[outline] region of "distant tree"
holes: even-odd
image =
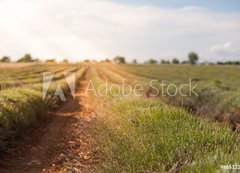
[[[61,63],[66,64],[70,63],[69,62],[67,59],[63,59],[61,62]]]
[[[225,64],[230,65],[234,64],[233,63],[232,61],[226,61]]]
[[[32,62],[36,61],[32,58],[31,54],[25,54],[23,57],[16,61],[19,62]]]
[[[160,63],[163,64],[170,64],[170,61],[169,61],[162,59]]]
[[[56,63],[55,59],[48,59],[44,61],[46,62],[44,63]]]
[[[6,56],[3,56],[0,60],[0,62],[8,63],[12,61],[11,60],[10,57]]]
[[[103,61],[106,62],[110,63],[112,61],[107,58]]]
[[[216,63],[219,65],[224,65],[226,63],[219,61]]]
[[[85,59],[84,62],[90,62],[90,60],[89,59]]]
[[[185,61],[187,60],[180,62],[183,64],[188,64],[189,62],[190,61]]]
[[[125,64],[126,62],[124,57],[122,56],[117,56],[112,60],[117,64]]]
[[[149,59],[147,62],[149,64],[157,64],[157,60],[153,59]]]
[[[240,61],[234,61],[235,66],[236,65],[240,65]]]
[[[99,61],[102,63],[111,63],[112,61],[107,58],[104,60]]]
[[[198,57],[197,53],[193,52],[190,52],[188,56],[190,64],[196,64],[199,58]]]
[[[41,62],[41,60],[37,58],[32,60],[34,61],[32,62],[36,63],[36,64]]]
[[[133,59],[132,64],[138,64],[137,60],[135,59]]]
[[[166,64],[166,62],[163,58],[160,63],[162,64]]]
[[[175,57],[172,61],[173,64],[179,64],[180,63],[178,59],[176,58]]]
[[[240,61],[227,61],[223,64],[230,65],[239,65],[240,63]]]

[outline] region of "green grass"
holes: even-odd
[[[11,68],[1,68],[2,73],[0,75],[0,90],[2,90],[10,88],[23,87],[28,87],[25,85],[30,85],[38,83],[42,83],[42,78],[43,72],[50,72],[54,73],[54,77],[53,80],[59,80],[64,78],[64,72],[68,71],[69,72],[76,72],[81,67],[78,65],[30,65],[32,66],[23,67],[22,69],[16,68],[17,69]]]
[[[240,81],[239,77],[240,67],[238,66],[230,66],[208,65],[128,65],[130,64],[122,65],[103,64],[99,66],[117,74],[121,74],[130,81],[134,81],[137,83],[145,84],[145,92],[147,92],[149,88],[150,80],[158,80],[158,83],[154,81],[154,86],[160,89],[159,85],[163,80],[167,85],[172,83],[178,86],[182,84],[188,83],[191,78],[193,87],[197,83],[196,91],[198,94],[198,96],[183,97],[179,95],[172,97],[164,96],[164,99],[160,93],[161,100],[165,100],[169,104],[181,106],[195,110],[198,113],[202,115],[208,115],[220,120],[225,119],[230,116],[231,117],[233,113],[240,109],[240,99],[239,101],[240,93]],[[166,96],[166,90],[163,90],[163,92]],[[114,75],[108,73],[109,77]],[[240,115],[237,116],[240,122]],[[188,90],[185,90],[185,93],[188,93]]]
[[[105,108],[105,113],[98,123],[97,133],[98,139],[97,143],[100,147],[102,163],[102,172],[143,172],[152,171],[160,172],[167,171],[180,162],[186,162],[187,164],[183,166],[183,172],[215,172],[220,169],[221,164],[235,164],[240,162],[240,158],[238,154],[240,149],[239,140],[239,136],[231,132],[229,128],[220,126],[218,124],[194,117],[183,110],[174,108],[155,100],[139,99],[117,99],[109,107]]]
[[[56,96],[55,93],[56,88],[60,85],[66,97],[70,89],[63,73],[67,71],[75,72],[77,82],[80,79],[84,72],[86,68],[79,66],[70,66],[66,68],[66,66],[50,66],[34,66],[36,65],[23,68],[22,71],[18,69],[19,74],[16,74],[15,78],[17,77],[27,81],[25,85],[14,88],[7,88],[1,91],[0,92],[0,149],[4,149],[8,145],[14,144],[15,139],[19,137],[24,130],[34,124],[39,120],[45,117],[49,109],[56,108],[61,102],[59,96]],[[56,73],[45,98],[43,98],[43,92],[42,94],[43,87],[42,78],[42,74],[43,70],[51,71]],[[11,70],[8,69],[8,74],[6,70],[5,73],[11,76],[12,74]],[[32,84],[31,76],[35,76],[36,78]],[[72,83],[74,85],[76,84]]]
[[[0,99],[0,148],[4,148],[7,144],[11,144],[14,143],[16,137],[20,134],[22,130],[29,126],[33,124],[38,120],[43,118],[44,115],[46,115],[47,106],[42,97],[42,95],[40,92],[30,89],[19,89],[15,90],[10,90],[3,92],[1,92]]]
[[[99,172],[165,172],[178,167],[183,172],[222,172],[221,165],[236,164],[240,164],[240,158],[239,154],[240,148],[240,139],[238,134],[232,132],[227,124],[219,124],[205,118],[196,117],[182,109],[167,105],[158,99],[150,99],[142,97],[137,97],[133,95],[126,97],[119,96],[115,97],[108,93],[108,97],[93,97],[96,102],[100,116],[95,126],[94,135],[96,138],[96,144],[99,148],[100,165],[95,169]],[[93,70],[91,78],[96,88],[104,82],[100,75],[99,77],[97,72]],[[121,80],[113,73],[108,73],[107,69],[104,74],[115,81]]]
[[[240,164],[240,139],[239,134],[233,133],[226,123],[219,124],[206,118],[197,117],[182,108],[171,106],[173,102],[180,103],[182,99],[178,96],[165,101],[162,97],[153,98],[139,97],[131,95],[127,97],[117,96],[113,96],[108,92],[107,97],[100,97],[91,95],[93,103],[98,114],[97,120],[94,129],[94,134],[99,151],[98,155],[100,162],[96,169],[97,172],[165,172],[171,170],[178,169],[182,172],[224,172],[220,169],[221,165]],[[113,89],[113,93],[117,92],[117,85],[124,79],[126,83],[133,85],[139,83],[144,84],[144,93],[149,89],[148,82],[153,79],[165,80],[179,84],[187,81],[191,76],[199,85],[198,91],[201,97],[187,97],[184,103],[188,106],[203,105],[209,106],[205,111],[220,114],[226,112],[233,112],[240,107],[239,96],[239,83],[238,74],[239,68],[236,66],[211,66],[165,65],[161,66],[157,65],[91,65],[91,73],[89,74],[95,88],[104,83],[103,79],[107,79],[112,84],[117,84]],[[66,81],[62,76],[63,71],[68,70],[77,70],[77,79],[80,79],[86,68],[83,66],[73,66],[69,67],[55,66],[50,67],[46,66],[37,67],[34,71],[35,66],[28,66],[23,68],[25,70],[16,69],[18,74],[5,70],[4,75],[0,75],[0,79],[6,79],[7,76],[13,81],[17,80],[36,81],[31,85],[27,84],[23,87],[19,87],[16,89],[9,88],[0,92],[0,148],[4,148],[9,142],[14,142],[15,138],[25,129],[44,116],[47,110],[56,104],[59,104],[59,98],[53,95],[58,84],[60,83],[66,94],[69,90]],[[42,84],[38,82],[40,78],[40,73],[47,68],[51,71],[55,71],[58,75],[50,87],[48,95],[44,100],[42,97]],[[224,88],[229,86],[229,90]]]

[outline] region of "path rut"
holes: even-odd
[[[91,129],[93,126],[96,116],[89,96],[85,95],[85,91],[87,84],[88,73],[86,73],[81,80],[78,86],[75,100],[70,95],[66,101],[55,111],[49,113],[49,119],[42,122],[40,124],[34,131],[24,135],[24,139],[19,143],[17,147],[10,148],[3,153],[0,153],[0,173],[24,173],[55,172],[91,172],[94,170],[94,166],[98,161],[95,155],[97,151],[93,144],[94,140],[91,135]]]

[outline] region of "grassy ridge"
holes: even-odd
[[[64,78],[64,72],[68,71],[69,72],[75,72],[79,69],[80,65],[34,65],[26,67],[25,67],[21,69],[16,68],[16,69],[5,68],[1,69],[3,71],[0,75],[0,90],[9,89],[7,88],[25,87],[29,87],[26,85],[30,85],[38,83],[42,83],[42,76],[43,72],[50,72],[54,73],[54,76],[53,80],[59,80]]]
[[[159,172],[168,171],[176,165],[183,164],[184,172],[209,172],[214,172],[220,169],[220,165],[229,164],[235,164],[240,162],[239,151],[239,137],[231,132],[228,127],[221,127],[214,123],[194,117],[182,110],[170,107],[158,101],[142,99],[121,99],[116,101],[107,108],[103,118],[99,120],[98,136],[98,144],[100,144],[101,150],[103,172],[141,172],[154,171]]]
[[[3,149],[7,144],[12,144],[22,131],[28,127],[32,125],[38,120],[42,118],[47,114],[47,110],[55,107],[61,103],[59,96],[55,95],[56,88],[60,85],[63,92],[66,96],[69,91],[69,87],[67,82],[65,78],[61,78],[57,80],[53,80],[50,86],[46,96],[44,99],[42,93],[43,87],[43,83],[37,83],[30,85],[26,85],[23,89],[23,87],[8,89],[0,91],[0,149]],[[76,75],[76,80],[80,79],[84,72],[86,68],[84,67],[75,67],[74,71]],[[71,84],[75,85],[72,80]],[[30,76],[32,74],[29,72]]]
[[[229,164],[240,164],[240,158],[239,154],[240,148],[240,139],[238,135],[233,133],[226,125],[220,125],[209,120],[196,117],[187,112],[182,109],[172,107],[158,100],[132,96],[126,97],[114,97],[108,94],[108,97],[98,98],[101,103],[103,101],[102,106],[98,106],[98,110],[102,116],[98,120],[96,128],[96,134],[97,144],[100,148],[100,152],[99,156],[102,161],[98,169],[102,172],[155,172],[176,171],[180,169],[183,172],[213,172],[222,171],[219,166]],[[91,78],[96,88],[104,82],[94,70]],[[111,77],[116,76],[111,73]]]
[[[170,104],[181,106],[194,110],[196,114],[203,115],[207,115],[210,117],[220,121],[228,121],[235,124],[233,128],[238,128],[238,124],[237,126],[236,123],[240,122],[240,102],[239,98],[240,94],[239,89],[240,82],[239,77],[240,68],[237,66],[211,66],[197,65],[193,66],[187,65],[119,65],[105,64],[104,67],[109,70],[123,75],[127,78],[132,81],[138,81],[138,83],[144,84],[148,85],[148,90],[150,87],[149,85],[151,80],[158,80],[160,83],[154,82],[154,86],[166,95],[166,88],[162,91],[159,85],[163,80],[167,85],[172,83],[178,86],[182,84],[188,83],[191,78],[193,87],[197,83],[196,91],[198,93],[198,97],[193,94],[191,97],[183,97],[178,94],[173,97],[164,96],[164,98],[161,93],[158,97]],[[183,91],[184,94],[188,94],[188,88]],[[149,92],[146,89],[145,92]],[[155,90],[150,91],[154,92]]]
[[[4,147],[6,144],[15,142],[14,141],[16,136],[24,129],[35,122],[37,120],[41,118],[42,118],[42,116],[46,115],[47,106],[42,98],[42,94],[39,92],[32,89],[18,89],[16,90],[10,90],[3,92],[1,92],[0,99],[0,149]]]

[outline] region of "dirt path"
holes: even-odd
[[[93,146],[93,139],[91,138],[90,129],[94,123],[95,115],[96,115],[91,104],[89,97],[84,95],[87,84],[86,74],[83,80],[82,78],[76,94],[76,99],[69,97],[66,103],[63,103],[61,107],[56,111],[50,113],[51,119],[40,124],[38,128],[29,134],[25,134],[25,139],[16,147],[8,150],[4,153],[0,153],[0,173],[28,173],[35,172],[33,173],[44,172],[93,172],[93,167],[97,162],[95,155],[96,150]]]

